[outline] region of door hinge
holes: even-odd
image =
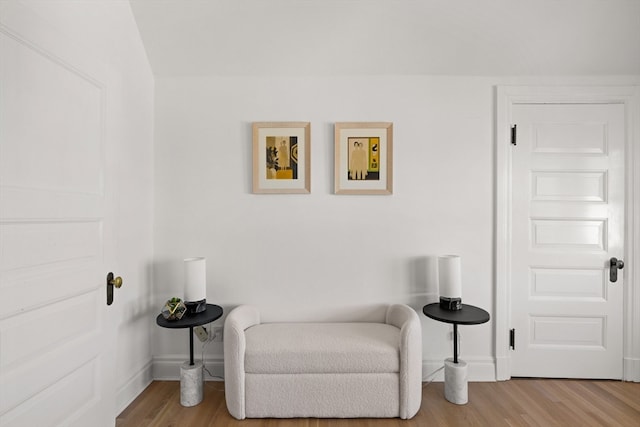
[[[517,145],[517,125],[513,125],[511,128],[511,144],[515,146]]]
[[[513,350],[515,350],[515,329],[510,329],[509,334],[509,348]]]

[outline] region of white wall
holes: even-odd
[[[116,292],[112,322],[116,323],[118,330],[116,349],[117,409],[123,410],[151,381],[151,331],[154,326],[151,319],[157,311],[151,300],[152,259],[153,255],[153,123],[154,79],[128,0],[105,0],[86,2],[57,0],[53,1],[28,1],[24,2],[54,26],[63,29],[71,38],[91,52],[109,67],[108,73],[111,79],[107,87],[107,142],[117,144],[118,164],[113,174],[117,181],[117,235],[116,239],[117,265],[113,267],[115,274],[123,277],[124,286]]]
[[[113,3],[109,7],[113,15],[109,20],[103,13],[100,19],[104,26],[107,20],[105,34],[106,42],[112,44],[111,63],[117,68],[121,83],[114,95],[113,124],[117,132],[114,136],[120,156],[116,171],[118,178],[117,270],[113,272],[123,277],[124,283],[115,296],[121,315],[120,319],[111,319],[118,324],[116,364],[117,388],[116,403],[118,410],[123,410],[152,380],[152,354],[151,335],[155,325],[152,320],[157,313],[152,294],[153,264],[153,217],[154,115],[154,79],[129,5],[127,1]]]
[[[182,295],[182,258],[193,256],[207,256],[208,301],[223,306],[226,312],[238,304],[251,303],[273,307],[332,308],[366,303],[405,302],[419,309],[436,298],[432,257],[443,253],[462,255],[463,301],[494,312],[495,183],[494,136],[495,84],[582,84],[637,83],[638,78],[582,78],[542,79],[474,77],[252,77],[199,77],[159,78],[156,82],[155,256],[155,289],[158,307],[169,297]],[[333,194],[333,123],[339,121],[391,121],[394,125],[394,194],[390,196],[342,196]],[[251,193],[252,121],[311,121],[311,195],[255,195]],[[494,380],[494,335],[492,322],[483,325],[462,327],[462,356],[471,364],[470,379]],[[176,377],[178,362],[186,359],[189,334],[158,329],[154,332],[155,377]],[[421,316],[423,323],[425,373],[451,355],[450,327]],[[213,368],[220,370],[222,347],[216,343],[206,347],[206,357]]]

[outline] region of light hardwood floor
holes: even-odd
[[[374,427],[473,426],[577,426],[617,426],[640,427],[640,383],[612,381],[534,379],[514,379],[503,382],[469,383],[469,403],[465,405],[454,405],[444,399],[442,382],[424,385],[422,405],[417,415],[412,420],[388,419],[261,419],[234,420],[227,411],[224,399],[224,384],[220,382],[205,382],[203,403],[188,409],[180,405],[179,381],[155,381],[124,411],[117,418],[117,427],[170,427]]]

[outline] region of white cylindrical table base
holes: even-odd
[[[188,360],[182,364],[180,371],[180,402],[182,406],[189,407],[197,405],[203,400],[203,366],[201,362],[195,362],[194,365],[190,365]]]
[[[445,397],[449,402],[460,405],[468,403],[467,363],[459,359],[458,358],[458,363],[454,363],[452,358],[445,359],[445,382],[444,389]]]

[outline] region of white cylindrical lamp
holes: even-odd
[[[202,312],[206,310],[206,258],[202,257],[184,258],[184,300],[189,314],[193,314]]]
[[[438,265],[439,283],[440,307],[447,310],[459,310],[462,308],[461,289],[461,258],[457,255],[445,255],[439,257]]]

